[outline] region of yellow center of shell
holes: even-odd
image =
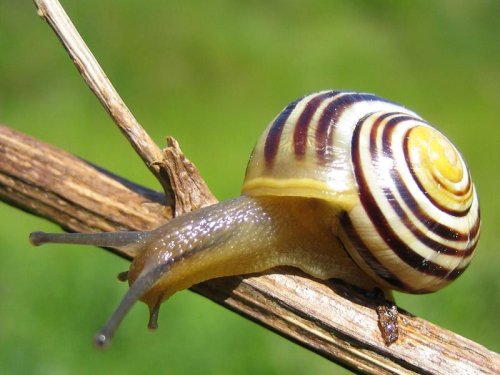
[[[460,158],[456,150],[448,140],[440,133],[432,129],[426,127],[418,126],[411,131],[409,142],[409,146],[411,150],[417,149],[421,156],[429,166],[435,178],[444,183],[449,182],[456,183],[462,180],[464,172]]]
[[[455,148],[446,137],[434,129],[423,126],[417,126],[410,131],[408,138],[408,147],[411,166],[414,172],[427,194],[444,206],[452,209],[456,209],[460,210],[468,202],[471,197],[470,186],[467,185],[468,177],[463,175],[466,173],[461,157]]]

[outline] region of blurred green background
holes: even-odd
[[[500,103],[500,2],[494,0],[392,1],[211,1],[65,0],[64,6],[133,113],[161,146],[167,134],[177,138],[187,156],[194,161],[219,199],[237,196],[248,156],[260,132],[285,104],[303,94],[331,87],[373,92],[406,105],[443,130],[454,141],[467,160],[482,201],[483,235],[473,264],[461,278],[440,293],[426,296],[396,295],[400,307],[500,352],[500,283],[499,279],[500,173],[500,127],[497,122]],[[77,374],[98,371],[113,374],[171,373],[244,374],[319,374],[342,371],[333,364],[188,291],[177,294],[161,308],[160,329],[154,335],[146,330],[147,311],[142,304],[135,307],[120,329],[110,351],[98,352],[91,345],[92,334],[108,317],[127,288],[116,282],[116,274],[127,268],[127,262],[96,248],[52,246],[33,250],[26,239],[31,230],[59,230],[55,225],[0,203],[0,374]],[[49,27],[38,18],[31,1],[3,0],[0,5],[0,122],[60,147],[137,182],[160,189],[82,81]]]

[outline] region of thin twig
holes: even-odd
[[[187,211],[209,204],[213,204],[217,201],[201,178],[194,186],[193,197],[187,201],[183,200],[187,196],[177,196],[173,190],[171,180],[175,175],[171,170],[172,160],[165,160],[163,152],[149,136],[135,118],[113,86],[78,32],[63,8],[57,0],[34,0],[37,7],[39,16],[43,18],[55,32],[70,56],[77,69],[91,90],[95,94],[129,142],[162,186],[166,197],[166,205],[172,206],[176,214],[181,214]],[[176,142],[170,139],[170,143]],[[183,163],[185,158],[181,157]]]
[[[193,290],[240,314],[321,355],[356,371],[374,374],[406,373],[475,374],[500,374],[500,356],[471,341],[426,321],[403,312],[399,319],[400,339],[388,348],[383,341],[377,325],[376,302],[354,288],[341,284],[330,284],[313,280],[293,270],[283,269],[271,274],[221,278],[196,285]],[[153,228],[164,220],[160,194],[129,182],[54,147],[0,125],[0,199],[21,209],[32,212],[73,231],[140,229]],[[131,260],[132,254],[116,251],[118,255]],[[188,185],[189,177],[180,177]]]
[[[158,174],[158,167],[156,163],[162,160],[162,152],[137,121],[125,104],[88,48],[64,10],[58,1],[46,0],[35,0],[39,15],[50,25],[60,39],[86,83],[95,94],[134,148],[154,174]]]

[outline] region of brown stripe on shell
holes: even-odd
[[[380,237],[387,245],[400,259],[411,267],[425,274],[433,276],[442,279],[448,279],[453,277],[452,270],[446,268],[426,259],[417,253],[406,244],[393,230],[377,203],[369,187],[369,183],[366,179],[361,162],[361,152],[365,151],[359,148],[359,144],[360,132],[366,117],[359,121],[354,130],[352,142],[352,156],[353,164],[359,191],[359,195],[361,203],[366,213]],[[381,122],[377,122],[377,126],[373,125],[371,129],[372,134],[377,132]],[[370,144],[371,153],[376,144]]]
[[[457,267],[450,272],[446,279],[450,280],[454,280],[460,276],[468,267],[470,264],[470,262],[468,262],[462,267]]]
[[[345,211],[340,217],[340,221],[343,230],[348,237],[357,254],[362,258],[364,263],[379,277],[384,280],[392,286],[399,290],[411,292],[414,289],[409,285],[407,285],[392,273],[377,260],[358,234],[348,214]],[[343,247],[348,247],[341,240]],[[352,258],[348,251],[345,252]]]
[[[323,163],[329,161],[332,155],[332,151],[335,129],[339,119],[345,111],[353,104],[364,101],[378,101],[387,103],[391,103],[384,99],[371,94],[349,93],[342,95],[346,92],[338,91],[332,91],[340,97],[336,98],[323,109],[323,112],[318,122],[315,138],[316,146],[315,144],[317,159]]]
[[[335,127],[341,114],[345,108],[339,108],[339,102],[341,97],[336,98],[325,107],[318,122],[315,138],[316,145],[315,146],[317,155],[320,161],[323,161],[331,157],[333,139],[333,135]],[[338,95],[344,93],[340,91],[333,91],[334,95]]]
[[[302,111],[295,125],[293,136],[293,142],[295,155],[298,160],[302,159],[306,153],[308,133],[309,127],[311,123],[312,118],[320,105],[324,102],[324,100],[336,95],[336,91],[330,91],[321,94],[315,97],[308,102],[305,107]]]
[[[287,105],[287,106],[277,117],[274,121],[270,128],[265,141],[264,152],[264,156],[267,166],[271,166],[277,154],[280,145],[281,137],[282,132],[285,124],[290,115],[295,108],[297,103],[301,101],[303,97],[301,97]]]
[[[437,201],[430,195],[429,195],[416,174],[415,173],[413,168],[410,168],[410,171],[414,180],[419,188],[422,192],[429,200],[433,205],[437,207],[441,210],[453,216],[458,217],[462,217],[466,216],[469,212],[471,205],[462,210],[455,210],[444,206]],[[403,149],[406,161],[410,166],[410,159],[408,143],[409,141],[409,136],[410,128],[404,138]],[[472,188],[472,184],[470,174],[467,174],[468,178],[467,187],[463,190],[466,194]]]

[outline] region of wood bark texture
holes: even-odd
[[[364,293],[341,283],[327,283],[313,280],[293,269],[280,269],[266,274],[221,278],[193,286],[193,290],[230,309],[325,357],[357,372],[377,374],[403,373],[450,374],[500,373],[500,356],[476,343],[405,312],[399,316],[400,339],[389,347],[384,344],[377,325],[376,302]],[[162,194],[132,183],[61,150],[4,126],[0,126],[0,199],[21,209],[46,218],[58,224],[65,230],[80,231],[142,229],[152,229],[172,216],[172,209],[163,205],[164,198]],[[185,159],[175,142],[171,141],[167,154],[173,154],[172,171],[178,180],[174,189],[184,189],[183,194],[189,196],[190,186],[200,179],[193,165]],[[131,259],[131,254],[111,250],[124,258]]]

